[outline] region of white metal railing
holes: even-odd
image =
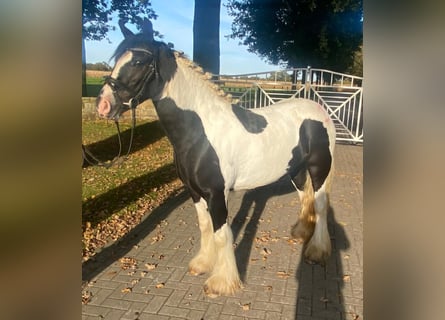
[[[304,98],[316,101],[326,109],[336,125],[337,131],[337,141],[346,141],[356,143],[363,143],[363,98],[362,77],[354,76],[323,69],[313,69],[309,67],[264,72],[235,75],[220,75],[215,82],[226,92],[232,95],[234,101],[245,108],[259,108],[272,105],[281,100],[291,98]]]

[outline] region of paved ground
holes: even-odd
[[[195,209],[187,194],[181,194],[154,211],[122,241],[111,245],[97,254],[94,261],[83,265],[83,279],[89,283],[82,290],[91,294],[91,300],[82,307],[82,319],[272,319],[363,319],[363,262],[362,147],[357,146],[337,145],[335,163],[335,177],[331,199],[332,210],[329,217],[329,228],[334,253],[325,267],[307,265],[301,258],[302,246],[289,239],[290,227],[295,221],[299,206],[298,197],[289,184],[280,184],[247,192],[233,192],[230,197],[230,217],[235,222],[232,228],[235,236],[237,262],[245,288],[234,296],[208,298],[201,289],[207,276],[193,276],[187,273],[188,262],[199,249],[199,234]]]

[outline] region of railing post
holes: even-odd
[[[297,71],[294,67],[293,70],[292,79],[291,90],[293,91],[297,91]]]
[[[306,71],[305,88],[305,93],[304,97],[307,99],[309,98],[309,94],[310,90],[312,75],[311,66],[307,66]]]

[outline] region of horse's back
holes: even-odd
[[[305,119],[309,119],[323,122],[329,127],[331,120],[327,112],[321,105],[314,101],[308,99],[298,98],[291,98],[282,100],[272,105],[263,108],[253,109],[255,113],[261,114],[267,117],[282,116],[289,117],[291,116],[297,120],[304,121]]]
[[[312,120],[320,122],[327,131],[331,145],[330,148],[333,151],[336,133],[335,126],[331,118],[326,110],[321,105],[314,101],[308,99],[298,98],[289,98],[291,99],[286,99],[264,108],[254,109],[254,112],[262,115],[272,123],[270,124],[280,123],[281,119],[286,119],[286,122],[291,123],[290,130],[295,127],[298,130],[302,123],[306,120]],[[281,127],[284,131],[287,128]],[[292,132],[288,133],[292,135]]]

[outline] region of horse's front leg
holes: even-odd
[[[191,274],[196,275],[211,272],[216,261],[216,252],[214,237],[213,233],[214,233],[212,221],[208,208],[207,202],[202,198],[197,202],[195,202],[195,205],[197,212],[199,227],[201,234],[200,249],[196,256],[190,261],[189,266],[189,270]]]
[[[205,281],[205,292],[210,295],[222,295],[233,294],[241,287],[241,283],[236,263],[233,245],[233,234],[231,229],[227,222],[227,210],[225,196],[223,191],[212,192],[208,202],[208,215],[202,214],[199,219],[201,234],[201,249],[195,258],[191,261],[190,268],[193,273],[201,273],[211,271],[209,278]],[[203,205],[199,203],[198,218],[202,212]],[[215,229],[211,236],[209,229]],[[206,227],[210,224],[211,228]]]

